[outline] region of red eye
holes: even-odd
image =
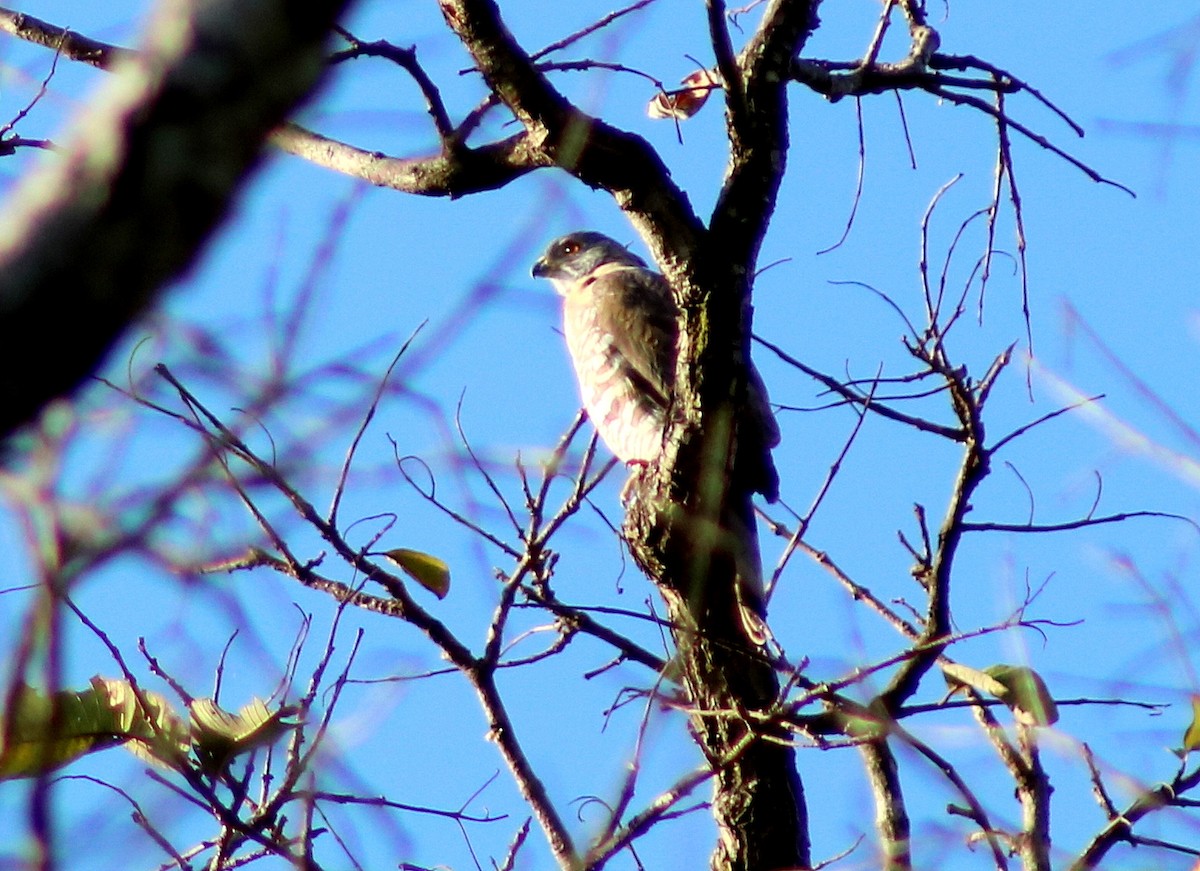
[[[576,254],[580,249],[578,242],[568,242],[563,244],[562,249],[562,255],[569,256]]]

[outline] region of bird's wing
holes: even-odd
[[[596,269],[583,281],[595,311],[595,326],[612,337],[612,345],[618,356],[622,373],[644,400],[665,411],[673,392],[678,336],[677,309],[665,278],[645,268],[609,263]],[[780,431],[770,408],[765,385],[752,362],[747,373],[746,396],[749,408],[743,422],[739,452],[746,450],[751,464],[747,474],[750,486],[773,503],[778,497],[778,476],[769,452],[780,442]]]
[[[669,287],[663,277],[647,269],[620,265],[609,265],[593,271],[591,288],[599,327],[612,336],[612,345],[628,367],[627,374],[648,398],[664,410],[667,406],[672,392],[676,354],[678,323]]]
[[[775,502],[779,496],[779,477],[770,451],[781,442],[781,432],[770,406],[766,386],[758,370],[751,361],[748,369],[746,386],[752,432],[745,444],[752,458],[753,470],[750,475],[750,486],[757,492],[762,493],[768,502]]]
[[[774,448],[780,443],[781,433],[777,422],[771,410],[766,385],[756,367],[750,362],[747,374],[747,396],[749,405],[758,429],[762,436],[762,442],[766,448]]]

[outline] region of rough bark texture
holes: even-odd
[[[743,409],[750,323],[750,282],[786,163],[786,91],[791,62],[816,21],[814,0],[773,0],[764,11],[758,30],[740,56],[720,55],[729,42],[722,6],[710,3],[713,41],[724,69],[737,68],[726,88],[731,159],[723,190],[709,227],[703,225],[653,149],[642,139],[582,114],[549,84],[507,31],[492,0],[440,0],[447,21],[464,42],[489,85],[554,162],[588,184],[608,190],[644,238],[677,295],[683,313],[673,421],[660,468],[643,477],[626,520],[625,533],[637,561],[665,595],[695,716],[696,738],[717,772],[713,807],[721,838],[712,858],[713,868],[766,871],[810,865],[806,809],[792,749],[784,744],[747,739],[751,728],[740,712],[766,709],[776,702],[777,679],[737,619],[735,546],[721,540],[734,527],[752,536],[755,525],[749,490],[734,467],[739,409]]]
[[[1008,832],[992,818],[954,766],[903,728],[904,720],[932,706],[912,704],[917,693],[954,668],[951,579],[965,533],[988,531],[1042,533],[1127,519],[1128,513],[1051,525],[978,522],[966,519],[996,451],[1064,408],[993,441],[985,436],[983,406],[1014,348],[1002,352],[981,380],[950,357],[943,338],[959,317],[933,299],[924,247],[920,266],[927,324],[908,320],[907,350],[948,396],[952,423],[903,411],[893,403],[929,395],[879,399],[874,390],[892,379],[842,382],[773,347],[773,351],[854,407],[962,446],[962,459],[940,525],[930,526],[923,503],[914,507],[918,536],[901,534],[926,602],[915,617],[877,597],[803,539],[810,514],[791,541],[899,631],[908,649],[840,681],[816,683],[780,659],[772,667],[740,618],[736,577],[755,541],[750,464],[766,469],[771,457],[740,433],[753,312],[750,290],[789,154],[787,84],[795,81],[830,99],[913,89],[985,114],[997,127],[997,171],[991,207],[975,214],[989,224],[979,284],[981,310],[1005,188],[1016,218],[1019,270],[1025,291],[1024,235],[1010,139],[1019,134],[1100,182],[1120,187],[1008,113],[1005,94],[1032,96],[1082,135],[1082,129],[1032,86],[977,56],[937,54],[940,40],[919,0],[887,2],[863,58],[837,62],[802,57],[820,0],[762,0],[732,13],[758,26],[737,51],[723,0],[705,0],[709,45],[697,47],[703,81],[718,87],[725,102],[729,163],[713,213],[704,221],[648,141],[580,111],[549,80],[545,58],[606,25],[600,21],[531,56],[506,29],[496,0],[437,0],[444,16],[491,94],[458,123],[411,47],[362,42],[342,31],[349,47],[325,57],[321,42],[346,0],[303,5],[269,0],[161,0],[166,13],[141,51],[121,49],[0,7],[0,29],[71,59],[121,73],[50,170],[27,182],[0,222],[0,361],[9,377],[0,382],[0,438],[85,377],[160,288],[187,268],[253,166],[264,141],[332,170],[408,193],[452,198],[504,186],[539,168],[559,168],[585,184],[608,192],[644,239],[679,302],[679,350],[665,456],[635,481],[623,532],[635,558],[664,596],[693,717],[693,734],[710,764],[719,837],[713,868],[764,871],[811,867],[807,812],[793,752],[777,721],[802,734],[858,740],[874,796],[880,867],[911,868],[911,829],[893,745],[908,745],[936,765],[958,796],[950,811],[976,827],[969,842],[987,843],[994,867],[1007,867],[1010,849],[1029,868],[1050,867],[1050,782],[1040,762],[1034,726],[1019,726],[1015,744],[980,695],[969,692],[974,714],[1008,770],[1023,811],[1020,828]],[[633,660],[661,672],[664,663],[587,615],[519,585],[552,572],[547,532],[526,540],[480,658],[408,597],[401,582],[372,565],[276,475],[275,465],[257,461],[260,478],[273,481],[355,572],[388,588],[387,600],[323,578],[290,555],[270,558],[277,570],[364,608],[398,617],[418,627],[476,687],[494,739],[561,869],[602,868],[709,778],[708,770],[691,774],[631,818],[624,803],[586,851],[578,849],[566,818],[528,760],[495,682],[508,611],[520,591]],[[318,79],[320,66],[370,54],[395,61],[413,77],[426,103],[440,147],[424,156],[391,158],[287,124],[270,133]],[[1184,770],[1118,809],[1104,790],[1103,773],[1083,745],[1106,823],[1071,867],[1094,868],[1119,843],[1176,847],[1135,834],[1134,825],[1159,808],[1190,805],[1200,772]],[[889,22],[902,17],[908,25],[910,52],[894,64],[879,60]],[[486,113],[508,111],[517,123],[491,142],[470,143]],[[887,671],[887,687],[866,705],[858,699],[862,677]],[[0,133],[0,155],[43,142]],[[611,63],[583,60],[557,66],[579,70]],[[788,699],[781,701],[778,668],[788,674]],[[647,0],[612,13],[604,21],[645,8]],[[31,337],[51,353],[30,355]]]
[[[523,133],[475,148],[451,135],[435,156],[401,161],[365,152],[288,125],[275,133],[277,145],[321,164],[409,192],[451,197],[501,186],[538,167],[560,167],[590,186],[607,190],[643,237],[678,297],[682,314],[677,396],[664,463],[642,479],[625,527],[635,557],[665,596],[694,709],[695,736],[714,769],[714,811],[721,837],[711,860],[716,869],[795,869],[810,865],[806,808],[792,748],[757,735],[748,714],[777,704],[778,679],[738,619],[735,553],[746,550],[729,537],[755,535],[750,489],[737,465],[737,429],[744,403],[752,276],[787,159],[787,87],[791,64],[815,22],[816,0],[771,0],[744,51],[733,54],[722,3],[708,4],[712,43],[725,78],[731,159],[720,198],[707,227],[647,140],[584,114],[555,89],[505,27],[493,0],[440,0],[441,11],[493,92],[523,127]],[[0,241],[8,262],[2,298],[10,313],[0,329],[24,330],[53,310],[78,314],[58,337],[72,349],[4,397],[9,428],[32,413],[47,396],[64,392],[84,377],[162,285],[183,270],[220,217],[270,131],[315,80],[322,38],[341,5],[332,3],[298,21],[260,0],[280,20],[278,29],[219,27],[222,17],[238,22],[228,3],[216,3],[203,40],[185,39],[175,55],[159,47],[171,34],[156,36],[121,72],[108,108],[91,120],[45,189],[81,194],[28,207],[24,236]],[[98,53],[90,62],[111,67],[111,48],[98,43],[77,50]],[[89,158],[97,135],[113,146]],[[221,74],[208,79],[193,74],[202,65]]]
[[[740,712],[766,710],[776,702],[778,679],[737,621],[735,566],[719,539],[731,531],[754,536],[754,511],[743,475],[735,468],[738,410],[744,408],[744,377],[751,323],[751,283],[759,247],[772,214],[787,152],[786,72],[815,22],[815,1],[775,0],[765,9],[760,27],[740,56],[731,57],[722,5],[710,2],[712,38],[726,87],[731,163],[703,245],[693,249],[687,267],[674,275],[683,313],[675,423],[670,435],[666,459],[654,480],[646,482],[628,515],[625,530],[635,557],[666,596],[687,685],[697,712],[696,731],[707,757],[718,769],[713,808],[721,836],[712,860],[713,869],[775,869],[808,867],[811,863],[806,804],[790,746],[761,739],[745,745],[750,728]]]
[[[762,725],[752,725],[745,713],[768,710],[775,702],[779,687],[776,674],[744,632],[737,610],[733,560],[712,548],[712,522],[688,511],[689,501],[664,501],[651,482],[644,482],[627,516],[625,530],[636,560],[657,583],[666,600],[686,686],[694,709],[693,732],[715,772],[713,811],[721,835],[712,859],[712,869],[790,869],[810,867],[810,856],[805,797],[790,745],[753,738]]]
[[[790,745],[756,738],[763,730],[761,724],[752,725],[747,713],[767,711],[778,703],[779,684],[776,673],[746,633],[739,615],[735,552],[741,545],[728,541],[732,529],[753,536],[754,516],[748,488],[739,487],[727,468],[736,454],[731,402],[727,399],[715,412],[677,420],[674,432],[681,434],[666,446],[675,459],[664,462],[658,474],[644,474],[628,509],[624,531],[634,557],[664,595],[690,701],[696,713],[693,724],[694,734],[715,772],[713,811],[721,837],[712,858],[713,869],[789,869],[810,866],[806,801]],[[722,362],[727,385],[736,383],[735,359],[727,353]],[[688,415],[689,409],[676,408],[677,415]]]

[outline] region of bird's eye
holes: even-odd
[[[563,244],[561,250],[563,255],[568,256],[572,256],[580,250],[580,246],[578,242],[567,242]]]

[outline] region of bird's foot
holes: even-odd
[[[620,494],[620,501],[623,507],[627,507],[632,499],[634,490],[650,466],[649,462],[645,460],[628,460],[625,465],[631,473],[624,484]]]

